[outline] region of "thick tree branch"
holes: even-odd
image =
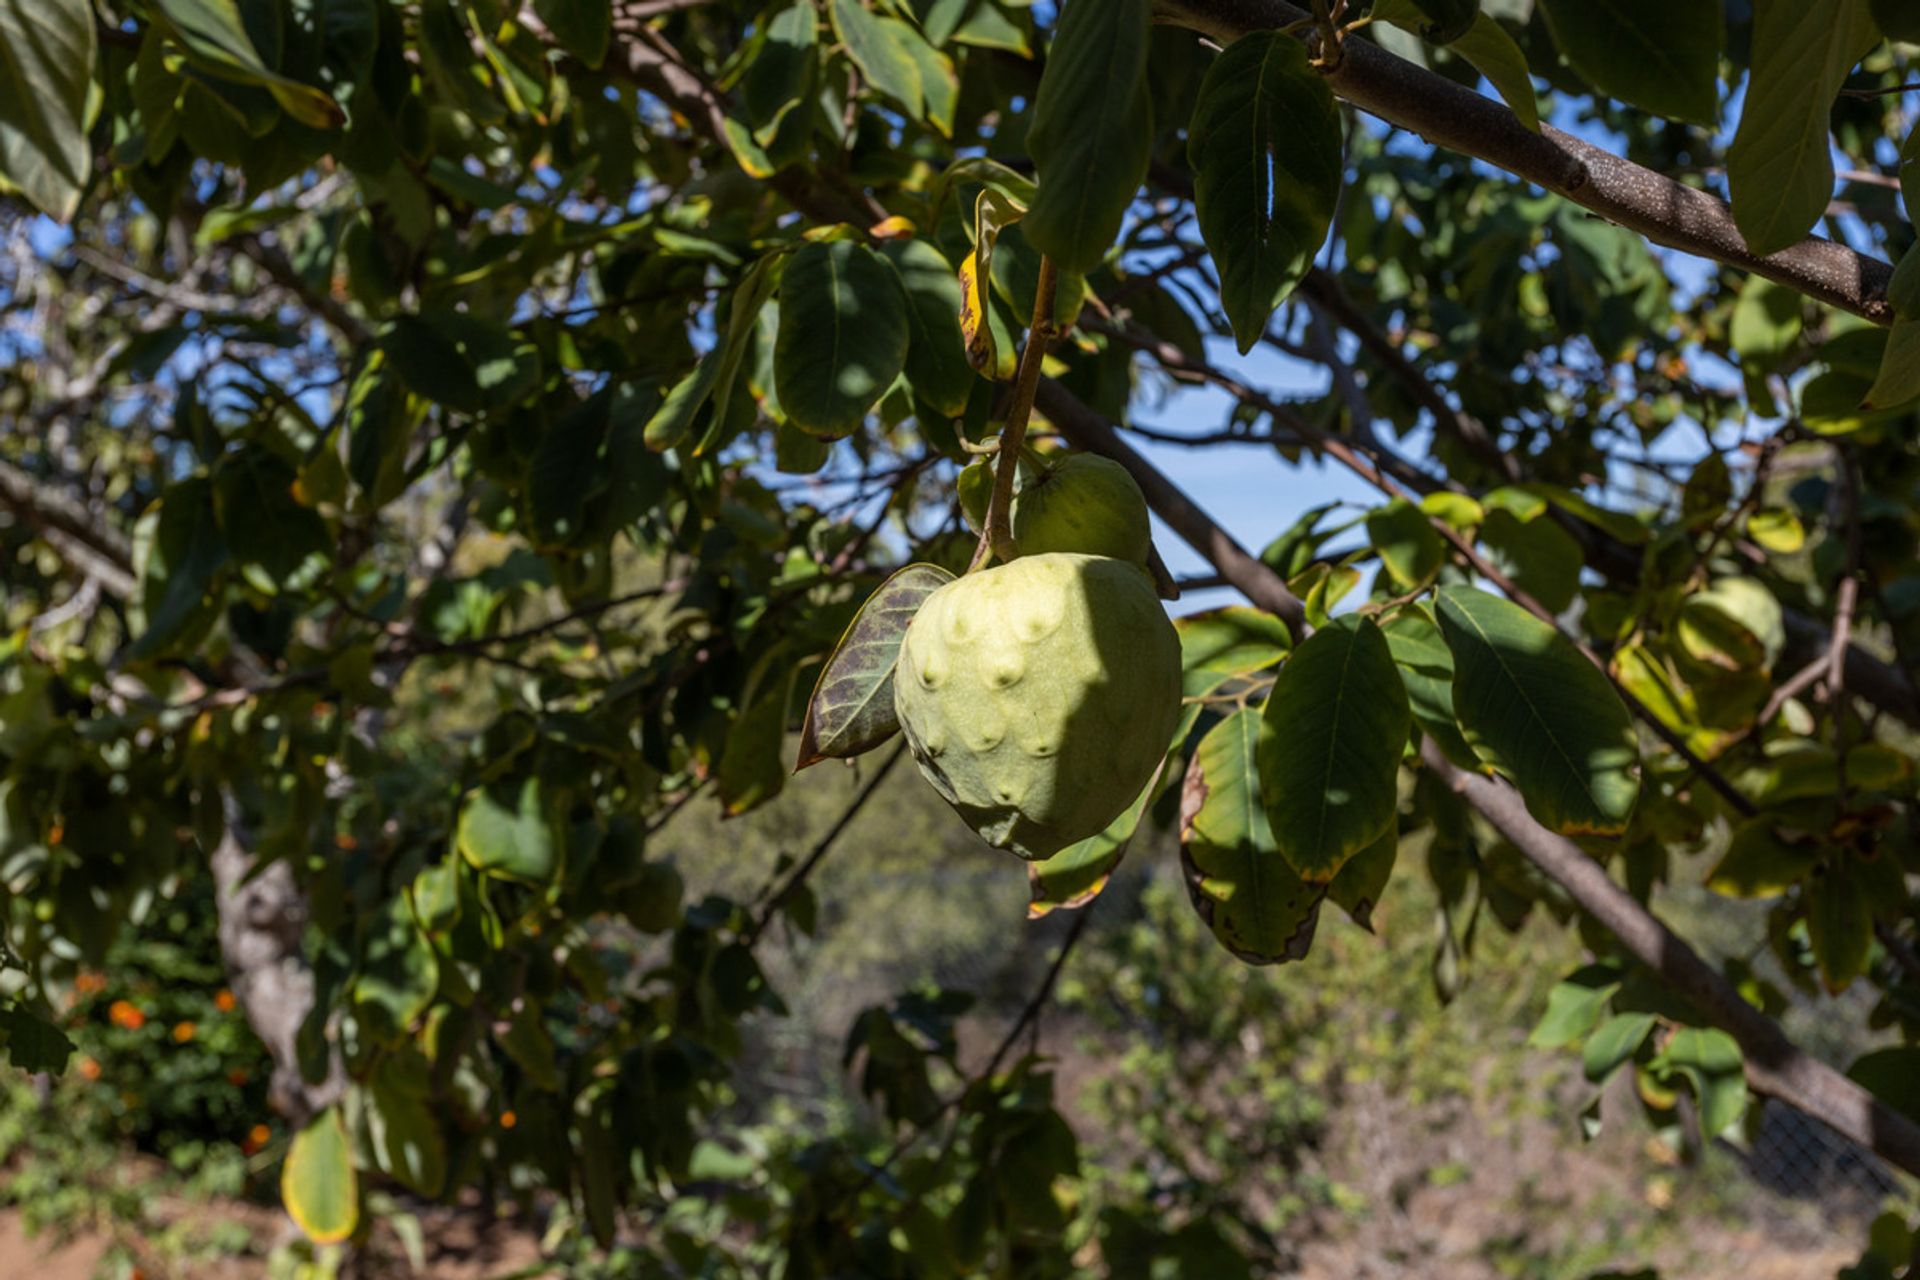
[[[1920,1126],[1794,1045],[1776,1023],[1744,1001],[1738,991],[1571,842],[1536,823],[1510,785],[1456,770],[1429,742],[1422,753],[1429,766],[1601,924],[1615,934],[1630,953],[1670,982],[1711,1024],[1730,1033],[1742,1047],[1747,1077],[1754,1090],[1796,1107],[1908,1171],[1920,1174]],[[1038,405],[1073,444],[1120,460],[1139,482],[1151,507],[1221,573],[1224,579],[1258,605],[1279,612],[1276,604],[1290,603],[1301,623],[1287,619],[1300,635],[1304,619],[1299,602],[1271,568],[1246,553],[1206,514],[1176,489],[1153,465],[1125,445],[1111,426],[1061,386],[1043,380]]]
[[[1333,93],[1387,122],[1414,131],[1428,141],[1491,163],[1668,247],[1751,271],[1881,324],[1891,324],[1892,310],[1885,296],[1891,266],[1816,236],[1768,256],[1751,253],[1724,202],[1544,124],[1538,134],[1526,128],[1505,105],[1406,61],[1365,40],[1348,39],[1338,65],[1325,74]],[[1193,29],[1224,45],[1252,31],[1282,28],[1309,18],[1307,11],[1284,0],[1156,0],[1158,18]]]
[[[1583,910],[1608,929],[1636,959],[1657,973],[1715,1026],[1731,1035],[1741,1046],[1747,1079],[1756,1092],[1779,1099],[1814,1117],[1909,1172],[1920,1172],[1920,1126],[1829,1066],[1798,1049],[1773,1020],[1744,1000],[1728,981],[1606,874],[1602,866],[1569,840],[1543,829],[1527,812],[1517,791],[1506,783],[1457,769],[1429,739],[1423,744],[1422,760],[1438,777],[1473,806],[1537,866],[1570,894]]]

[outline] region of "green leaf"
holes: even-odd
[[[286,1210],[305,1235],[316,1244],[340,1243],[353,1235],[359,1220],[358,1188],[350,1141],[338,1107],[325,1110],[294,1136],[281,1173],[281,1193]]]
[[[1854,1061],[1847,1075],[1889,1106],[1920,1122],[1920,1047],[1902,1045],[1870,1051]]]
[[[1710,125],[1717,122],[1719,61],[1724,37],[1721,0],[1539,0],[1556,43],[1572,67],[1606,94],[1661,116]]]
[[[1652,1029],[1657,1016],[1648,1012],[1616,1013],[1608,1019],[1588,1038],[1583,1050],[1583,1071],[1588,1081],[1598,1084],[1609,1077],[1636,1054]]]
[[[1153,141],[1151,103],[1145,76],[1152,0],[1066,0],[1035,98],[1027,144],[1038,173],[1038,191],[1024,223],[1028,241],[1064,270],[1085,274],[1100,262],[1117,236],[1125,213],[1145,177]]]
[[[57,221],[66,222],[73,216],[92,167],[85,117],[95,60],[95,28],[91,5],[85,0],[0,0],[0,177],[20,190],[35,207]]]
[[[1196,212],[1201,233],[1220,273],[1222,302],[1243,355],[1259,341],[1271,315],[1304,276],[1328,231],[1342,180],[1342,133],[1338,107],[1322,76],[1308,65],[1304,44],[1279,32],[1259,31],[1236,40],[1207,69],[1189,127],[1189,158],[1194,174]]]
[[[1584,555],[1576,539],[1544,514],[1523,520],[1504,508],[1490,507],[1479,533],[1479,543],[1491,562],[1512,582],[1556,615],[1569,607],[1577,589]]]
[[[1489,81],[1525,126],[1536,133],[1539,128],[1538,103],[1525,55],[1511,35],[1490,15],[1480,13],[1466,32],[1448,46],[1450,51],[1464,58]]]
[[[919,38],[911,28],[897,19],[873,15],[859,0],[831,0],[830,11],[833,29],[864,77],[877,89],[895,100],[914,118],[922,116],[924,94],[918,62],[908,43]]]
[[[1899,317],[1892,326],[1883,360],[1875,380],[1861,405],[1862,410],[1888,409],[1904,405],[1920,396],[1920,318]]]
[[[523,779],[495,782],[469,793],[462,807],[456,834],[457,848],[472,866],[491,875],[535,885],[551,882],[561,859],[539,780],[530,776]]]
[[[129,612],[136,638],[128,651],[128,660],[142,660],[170,651],[180,640],[211,621],[216,610],[210,594],[228,557],[228,549],[213,513],[211,484],[196,476],[164,490],[157,510],[144,515],[135,530],[132,554],[139,587]]]
[[[1775,898],[1803,880],[1819,862],[1822,850],[1820,841],[1808,838],[1793,840],[1778,824],[1763,815],[1747,821],[1734,832],[1724,856],[1706,878],[1708,887],[1724,895],[1745,898]]]
[[[1920,9],[1913,6],[1910,0],[1869,0],[1871,14],[1883,34],[1890,40],[1912,44],[1920,44]]]
[[[4,1045],[10,1062],[14,1068],[24,1072],[57,1075],[63,1072],[76,1046],[63,1031],[52,1023],[22,1008],[0,1008],[0,1045]]]
[[[418,1194],[432,1199],[440,1195],[446,1180],[446,1143],[438,1118],[428,1098],[429,1082],[426,1064],[415,1051],[383,1057],[363,1095],[367,1128],[372,1153],[379,1168]]]
[[[739,373],[754,335],[761,309],[771,297],[779,279],[780,255],[768,254],[757,260],[734,290],[724,337],[718,348],[720,359],[713,376],[713,404],[712,425],[695,450],[696,455],[708,454],[721,439],[728,421],[732,394],[740,382]]]
[[[1436,623],[1423,607],[1409,604],[1396,611],[1382,627],[1408,696],[1411,715],[1421,731],[1433,738],[1450,760],[1464,767],[1479,768],[1479,761],[1457,726],[1453,704],[1454,663]]]
[[[1867,892],[1867,879],[1844,864],[1832,866],[1809,879],[1805,891],[1808,940],[1825,985],[1830,992],[1838,992],[1866,972],[1873,945],[1873,903]]]
[[[1736,223],[1750,250],[1766,255],[1788,247],[1806,235],[1823,215],[1833,194],[1835,175],[1831,155],[1830,112],[1846,75],[1879,38],[1864,0],[1805,0],[1799,3],[1757,4],[1752,39],[1751,72],[1739,126],[1727,154],[1728,179]]]
[[[237,0],[157,0],[158,10],[192,57],[217,75],[240,83],[263,86],[292,118],[313,129],[330,129],[345,122],[345,113],[329,95],[319,89],[284,76],[264,62],[243,21]]]
[[[295,578],[329,559],[336,546],[322,516],[295,500],[296,475],[293,469],[263,448],[255,447],[225,458],[211,479],[212,506],[227,548],[255,587],[271,593],[291,584]]]
[[[904,370],[910,338],[909,306],[898,274],[871,249],[848,241],[806,244],[793,255],[780,286],[780,321],[775,353],[775,391],[790,421],[814,435],[832,439],[852,432]]]
[[[1402,589],[1418,588],[1430,581],[1445,563],[1446,545],[1440,534],[1435,531],[1427,514],[1405,499],[1395,499],[1386,505],[1369,511],[1365,525],[1369,540],[1379,552],[1383,563],[1395,584]]]
[[[1459,726],[1480,757],[1514,781],[1534,818],[1561,834],[1616,834],[1623,830],[1638,794],[1637,751],[1630,716],[1612,685],[1565,637],[1518,606],[1471,588],[1449,585],[1438,592],[1439,622],[1455,663],[1454,702]]]
[[[724,349],[717,345],[703,355],[692,370],[671,388],[645,426],[643,436],[646,446],[656,452],[680,446],[691,436],[699,411],[710,401],[725,355]]]
[[[1305,883],[1281,855],[1263,805],[1256,759],[1266,745],[1260,714],[1243,708],[1215,725],[1200,742],[1189,765],[1182,790],[1180,826],[1182,861],[1191,901],[1223,947],[1250,964],[1271,964],[1304,958],[1310,948],[1325,888]]]
[[[1328,885],[1328,898],[1342,908],[1356,925],[1371,932],[1371,914],[1385,890],[1396,864],[1400,841],[1400,833],[1396,822],[1377,840],[1347,861]]]
[[[1564,1047],[1588,1036],[1598,1024],[1615,992],[1621,987],[1622,975],[1618,968],[1594,963],[1577,970],[1549,991],[1547,1010],[1528,1038],[1529,1045],[1547,1049]]]
[[[356,1011],[364,1033],[377,1042],[390,1043],[405,1035],[430,1005],[439,983],[438,963],[432,947],[403,895],[386,896],[368,925],[360,968],[353,987]]]
[[[977,378],[966,355],[966,340],[959,323],[962,295],[956,272],[944,256],[926,240],[916,239],[884,242],[880,250],[899,277],[907,301],[910,336],[904,369],[914,392],[939,412],[956,417],[964,413]]]
[[[394,317],[376,338],[389,363],[413,392],[459,412],[476,414],[507,409],[533,390],[539,381],[540,365],[537,348],[497,324],[467,313],[440,310]]]
[[[1276,846],[1291,868],[1310,883],[1326,884],[1347,860],[1379,839],[1396,823],[1398,767],[1411,727],[1408,699],[1384,635],[1372,620],[1347,617],[1329,625],[1299,645],[1280,671],[1262,714],[1263,731],[1259,745],[1259,782]]]
[[[609,0],[535,0],[534,8],[561,46],[587,66],[597,69],[603,63],[611,41],[612,6]]]
[[[1707,588],[1688,597],[1682,605],[1674,630],[1682,648],[1695,660],[1729,671],[1766,671],[1772,667],[1786,642],[1783,607],[1773,593],[1756,578],[1734,576],[1715,579]]]
[[[892,574],[865,602],[824,665],[808,703],[795,771],[829,758],[847,758],[866,752],[894,735],[899,727],[894,708],[893,673],[909,622],[928,596],[955,578],[949,571],[932,564],[910,564]]]
[[[1738,1124],[1746,1109],[1747,1093],[1740,1049],[1729,1033],[1713,1028],[1684,1027],[1676,1030],[1650,1066],[1663,1077],[1677,1074],[1688,1081],[1698,1105],[1701,1134],[1708,1139],[1718,1136]]]
[[[1180,638],[1183,671],[1210,672],[1225,675],[1248,675],[1276,665],[1292,648],[1291,636],[1285,623],[1270,613],[1244,606],[1228,606],[1176,619],[1174,626]]]
[[[736,717],[730,729],[716,769],[717,790],[725,814],[735,817],[774,797],[782,788],[786,775],[782,755],[792,671],[784,669],[763,680],[745,709]]]
[[[1759,275],[1752,275],[1742,284],[1729,323],[1729,341],[1744,364],[1753,364],[1763,369],[1771,369],[1794,347],[1803,329],[1804,294]]]
[[[1804,548],[1806,541],[1805,529],[1798,515],[1789,509],[1778,507],[1763,507],[1749,516],[1746,522],[1746,535],[1766,550],[1785,555],[1797,553]]]

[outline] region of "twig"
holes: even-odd
[[[1014,484],[1045,354],[1058,330],[1054,316],[1058,269],[1050,256],[1042,255],[1030,327],[1018,369],[1015,389],[1000,437],[1000,444],[994,464],[994,483],[981,537],[969,567],[969,572],[981,567],[991,555],[1007,563],[1018,555],[1013,538],[1010,513]]]
[[[1848,797],[1845,667],[1857,598],[1862,539],[1859,515],[1861,479],[1856,460],[1846,446],[1835,446],[1840,483],[1836,497],[1845,526],[1845,560],[1837,590],[1826,681],[1829,708],[1832,713],[1838,787],[1837,802],[1844,813]]]
[[[765,932],[779,908],[803,885],[832,847],[837,839],[858,815],[907,750],[903,740],[882,762],[840,816],[778,888],[766,894],[760,910],[740,940],[750,949]]]

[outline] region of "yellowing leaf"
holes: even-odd
[[[328,1108],[295,1135],[281,1173],[282,1202],[295,1223],[316,1244],[337,1244],[351,1237],[357,1227],[359,1214],[357,1177],[348,1136],[338,1108]]]

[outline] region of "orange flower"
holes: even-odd
[[[115,1026],[130,1030],[137,1030],[144,1026],[146,1018],[141,1010],[126,1000],[118,1000],[111,1005],[109,1011],[110,1020]]]
[[[190,1042],[194,1039],[197,1029],[195,1024],[191,1021],[182,1021],[175,1024],[171,1031],[172,1039],[177,1043],[184,1044]]]
[[[250,1075],[246,1070],[236,1068],[228,1073],[227,1078],[229,1084],[237,1088],[245,1086],[250,1081]]]
[[[223,989],[214,996],[214,1007],[221,1013],[232,1013],[238,1004],[234,995],[229,989]]]
[[[358,838],[350,833],[340,833],[335,836],[336,847],[344,851],[353,851],[359,848]]]
[[[82,995],[92,995],[104,990],[107,984],[104,974],[88,972],[82,972],[75,977],[75,990]]]
[[[514,1111],[508,1110],[502,1113],[500,1117],[500,1124],[503,1129],[513,1129],[517,1123],[517,1117]]]
[[[92,1082],[97,1081],[103,1072],[99,1063],[91,1057],[82,1057],[79,1061],[77,1068],[78,1073],[85,1081]]]
[[[256,1124],[249,1131],[242,1145],[244,1151],[248,1154],[253,1154],[265,1146],[271,1140],[271,1130],[264,1124]]]

